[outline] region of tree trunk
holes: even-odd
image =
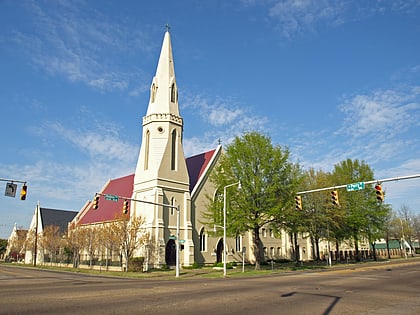
[[[255,270],[260,270],[261,258],[261,242],[259,232],[259,227],[255,228],[254,229],[254,247],[255,263]]]
[[[355,247],[355,258],[356,262],[360,262],[361,261],[360,254],[359,250],[358,241],[357,235],[354,235]]]
[[[315,242],[316,248],[316,260],[319,261],[320,259],[320,254],[319,243],[319,239],[317,236],[316,240],[316,244]]]
[[[387,233],[386,241],[386,245],[388,257],[388,259],[391,259],[391,257],[389,245],[389,238]]]
[[[336,251],[335,260],[337,264],[340,260],[341,262],[341,258],[339,248],[339,243],[337,239],[336,240],[335,244],[336,246]]]
[[[293,233],[294,244],[295,258],[297,264],[300,260],[299,246],[298,244],[297,237],[297,233]]]
[[[376,245],[374,241],[371,245],[372,245],[373,255],[374,261],[377,261],[376,250],[375,245]]]

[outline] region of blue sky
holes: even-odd
[[[42,207],[77,211],[110,179],[134,173],[141,141],[141,124],[149,99],[149,89],[157,64],[166,24],[170,24],[181,115],[184,119],[184,152],[189,156],[214,148],[219,138],[226,144],[245,131],[256,130],[270,136],[274,144],[290,147],[293,160],[305,167],[331,171],[334,165],[347,158],[363,160],[371,166],[377,179],[420,173],[420,0],[332,1],[328,0],[158,1],[24,1],[2,0],[0,4],[0,117],[3,138],[0,159],[0,177],[28,181],[28,197],[26,201],[4,196],[0,197],[0,238],[8,238],[14,224],[27,229],[38,199]],[[403,205],[420,214],[419,178],[403,181],[384,183],[386,200],[397,211]]]

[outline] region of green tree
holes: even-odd
[[[8,242],[8,240],[6,239],[0,239],[0,257],[2,257],[3,258],[5,254],[7,248]]]
[[[343,212],[331,206],[329,192],[321,191],[303,195],[303,212],[302,223],[304,226],[306,231],[310,234],[313,245],[313,256],[316,259],[320,259],[319,243],[321,239],[335,239],[337,244],[337,239],[338,235],[337,231],[341,229],[343,225]],[[301,184],[302,190],[308,190],[332,186],[331,179],[331,174],[320,170],[310,169],[304,173],[304,179]]]
[[[241,190],[231,188],[226,198],[228,204],[226,232],[231,236],[235,236],[251,231],[253,236],[253,251],[256,261],[255,268],[259,270],[261,261],[263,260],[262,245],[260,238],[260,230],[263,226],[272,224],[277,226],[286,224],[290,208],[294,208],[294,194],[297,188],[300,172],[298,165],[289,162],[289,150],[273,145],[270,138],[255,132],[245,133],[242,137],[236,137],[231,144],[226,147],[226,152],[222,156],[218,165],[212,173],[210,179],[218,189],[215,196],[209,196],[210,202],[204,222],[211,227],[215,224],[219,225],[223,224],[223,198],[222,194],[224,187],[240,180],[241,184]]]
[[[339,201],[342,208],[345,212],[345,229],[342,229],[343,237],[351,238],[354,240],[356,260],[360,260],[360,256],[358,244],[361,237],[366,237],[372,245],[376,239],[385,228],[385,221],[390,208],[377,203],[374,187],[368,186],[361,190],[348,192],[344,190],[340,190]],[[357,182],[362,182],[374,180],[374,175],[369,165],[362,161],[348,159],[334,166],[334,170],[332,174],[332,179],[335,185],[346,184]]]

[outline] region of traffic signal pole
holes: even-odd
[[[420,174],[417,174],[413,175],[403,176],[374,180],[364,182],[364,184],[368,184],[379,183],[394,181],[405,180],[409,179],[420,178]],[[296,195],[302,195],[304,194],[316,192],[328,190],[332,190],[340,188],[344,188],[348,186],[348,184],[343,184],[345,185],[340,185],[322,188],[297,192]]]

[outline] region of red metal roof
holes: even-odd
[[[186,161],[187,167],[189,175],[190,183],[190,192],[192,192],[195,186],[204,172],[208,164],[211,160],[216,150],[215,149],[210,151],[209,151],[187,158]]]
[[[88,203],[78,214],[76,220],[78,225],[93,224],[99,222],[113,221],[122,214],[122,210],[124,199],[120,198],[117,202],[104,199],[106,198],[102,194],[99,198],[98,207],[96,210],[92,208],[93,206],[92,202]],[[195,186],[199,181],[216,150],[212,150],[187,158],[186,161],[190,182],[190,192],[192,192]],[[134,174],[132,174],[127,176],[111,180],[108,182],[100,193],[114,195],[131,198],[133,190],[134,178]],[[129,216],[130,212],[125,215]]]
[[[124,199],[120,199],[116,201],[105,200],[105,196],[99,196],[98,209],[92,209],[93,205],[91,202],[87,207],[86,212],[82,216],[77,224],[90,224],[98,222],[103,222],[115,220],[119,216],[122,214],[122,211]],[[103,194],[110,194],[125,197],[131,198],[133,190],[134,174],[132,174],[127,176],[111,180],[108,183],[101,192]],[[130,215],[128,211],[127,216]]]

